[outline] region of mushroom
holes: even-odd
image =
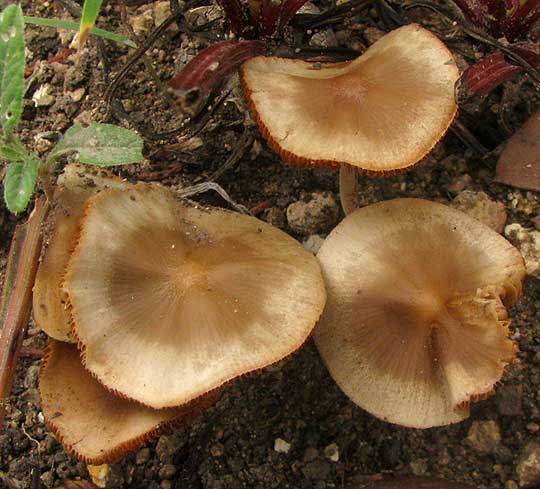
[[[66,165],[63,173],[59,176],[54,196],[54,206],[49,216],[49,227],[52,228],[45,253],[38,269],[33,290],[33,314],[35,322],[51,337],[61,341],[74,342],[71,332],[70,317],[65,305],[66,295],[61,286],[62,279],[71,253],[76,244],[79,222],[84,212],[84,204],[90,196],[106,188],[113,187],[123,188],[128,184],[106,171],[91,166],[75,164]]]
[[[156,437],[166,429],[189,421],[214,402],[216,396],[207,396],[186,406],[159,410],[152,409],[131,401],[120,398],[104,388],[81,364],[79,353],[75,345],[50,340],[49,347],[41,369],[39,386],[42,410],[48,425],[70,454],[87,463],[95,464],[112,463],[128,452]]]
[[[459,422],[469,415],[469,403],[491,394],[505,367],[515,356],[517,347],[508,337],[508,322],[505,306],[512,305],[517,299],[525,273],[523,258],[512,245],[491,229],[463,213],[441,204],[417,199],[395,199],[366,207],[353,212],[333,230],[320,249],[318,256],[327,286],[328,303],[314,334],[316,344],[332,376],[344,392],[358,405],[381,419],[409,427],[425,428]]]
[[[361,56],[350,62],[331,64],[312,63],[300,60],[271,57],[255,57],[244,63],[241,69],[241,77],[248,102],[254,117],[272,148],[285,160],[309,166],[326,164],[331,166],[348,165],[365,171],[386,173],[407,168],[422,159],[442,137],[452,122],[457,110],[454,94],[459,71],[451,53],[439,39],[429,31],[416,24],[411,24],[392,31],[374,44]],[[344,190],[342,197],[347,212],[354,206],[350,192]],[[344,171],[341,182],[356,178],[356,173]],[[354,183],[348,183],[347,187],[354,187]]]
[[[236,377],[277,362],[300,347],[310,334],[324,307],[326,294],[319,266],[315,258],[293,239],[281,231],[254,218],[218,209],[204,209],[179,200],[172,192],[160,186],[140,184],[124,189],[109,189],[89,199],[77,244],[69,261],[63,286],[68,294],[74,332],[79,343],[83,364],[106,388],[120,395],[156,409],[183,405],[219,387]]]

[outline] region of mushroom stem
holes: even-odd
[[[356,168],[350,165],[345,164],[341,164],[340,168],[339,181],[340,197],[341,205],[345,214],[348,215],[358,208],[358,201],[357,197],[358,193],[358,177]]]

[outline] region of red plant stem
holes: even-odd
[[[218,3],[224,11],[226,16],[230,23],[232,31],[239,37],[245,37],[248,35],[250,26],[246,15],[239,0],[218,0]]]
[[[281,14],[282,7],[283,5],[279,3],[273,3],[273,0],[262,0],[258,22],[259,35],[266,36],[272,35],[277,29]]]
[[[194,58],[177,74],[169,81],[169,86],[174,89],[184,91],[197,88],[204,94],[208,94],[230,73],[236,69],[245,61],[250,58],[264,53],[264,43],[260,41],[253,41],[226,41],[214,44],[203,50]]]
[[[528,0],[524,4],[514,11],[512,15],[506,18],[503,28],[505,36],[511,42],[518,38],[524,38],[535,23],[540,20],[540,0]]]
[[[489,0],[454,0],[454,2],[463,12],[470,21],[477,26],[487,30],[489,29],[489,9],[488,11]]]
[[[512,78],[522,71],[521,67],[512,64],[507,61],[502,52],[498,51],[488,56],[487,56],[479,62],[467,68],[462,77],[462,81],[469,90],[480,95],[487,95],[495,88],[502,83]]]
[[[5,274],[0,307],[0,428],[2,427],[5,414],[4,403],[10,392],[21,345],[25,334],[30,312],[30,300],[42,244],[41,228],[49,207],[47,201],[42,197],[36,201],[35,207],[28,220],[25,224],[17,226],[12,242]]]

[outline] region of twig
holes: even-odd
[[[18,225],[15,231],[10,250],[1,299],[0,314],[0,402],[8,397],[10,391],[22,341],[25,334],[29,316],[31,294],[40,254],[42,241],[41,228],[48,211],[49,205],[43,196],[36,201],[35,207],[26,224]],[[0,427],[2,426],[5,413],[2,403],[0,406]]]

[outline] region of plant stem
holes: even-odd
[[[49,209],[49,205],[43,196],[36,201],[35,207],[27,222],[16,227],[10,250],[5,274],[0,307],[0,428],[2,427],[5,413],[4,403],[10,392],[21,345],[25,334],[30,312],[30,300],[42,244],[41,227]]]

